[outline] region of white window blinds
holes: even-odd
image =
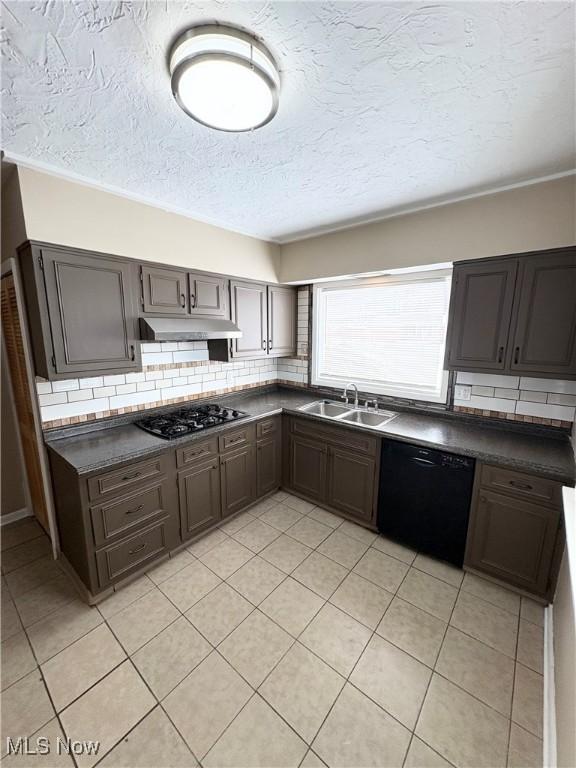
[[[447,374],[443,369],[443,365],[450,287],[450,273],[424,273],[316,286],[314,292],[313,382],[319,385],[342,386],[352,381],[365,391],[405,398],[442,402],[446,400]]]

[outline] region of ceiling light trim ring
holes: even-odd
[[[181,34],[172,45],[169,56],[169,64],[172,94],[179,107],[190,117],[203,126],[228,133],[250,132],[264,126],[272,120],[278,112],[281,80],[279,68],[274,58],[262,42],[246,31],[226,25],[208,24],[190,28]],[[265,85],[269,92],[270,106],[265,118],[247,127],[227,127],[208,122],[197,115],[192,105],[183,98],[180,85],[183,76],[195,66],[204,62],[227,62],[244,68],[255,74]],[[190,45],[195,40],[198,45]]]
[[[256,63],[241,56],[217,51],[206,51],[201,53],[193,54],[181,60],[172,73],[171,83],[172,93],[180,108],[189,116],[197,122],[209,128],[229,133],[251,132],[265,125],[273,119],[277,112],[279,105],[279,88],[269,75]],[[181,78],[192,65],[202,61],[228,61],[242,66],[257,73],[270,89],[272,100],[272,106],[266,119],[253,126],[246,128],[225,128],[213,125],[204,121],[192,112],[181,99],[178,87]]]

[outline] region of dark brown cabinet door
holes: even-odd
[[[232,318],[242,332],[242,338],[232,340],[232,356],[236,358],[244,357],[249,358],[263,357],[267,355],[267,300],[266,286],[253,283],[231,281],[230,285],[231,291],[231,302]]]
[[[544,597],[547,591],[559,522],[559,511],[519,499],[481,489],[471,510],[465,564],[471,567]]]
[[[512,372],[554,376],[563,379],[576,378],[576,250],[558,253],[551,252],[521,259],[521,264],[514,336],[510,348],[510,367]]]
[[[496,260],[473,264],[455,264],[447,336],[446,368],[460,370],[503,370],[507,364],[507,344],[511,318],[517,269],[517,259]]]
[[[279,356],[290,356],[295,354],[296,348],[296,326],[297,298],[295,289],[277,286],[268,286],[267,298],[268,324],[268,354]]]
[[[238,511],[253,502],[255,498],[256,474],[255,445],[250,445],[242,449],[221,457],[221,482],[222,516],[225,517]]]
[[[376,465],[374,459],[347,451],[329,447],[328,468],[327,501],[328,505],[364,521],[372,521],[374,509],[375,477],[375,469]]]
[[[181,531],[183,539],[191,538],[213,524],[221,518],[220,489],[220,466],[217,458],[212,461],[178,472],[178,484],[181,520]]]
[[[290,485],[294,490],[312,500],[322,502],[326,501],[326,481],[327,447],[325,443],[304,439],[291,434],[290,440],[289,471]]]
[[[257,496],[260,497],[270,492],[279,488],[281,484],[281,443],[280,434],[276,434],[272,436],[258,441],[257,446]]]
[[[143,312],[150,313],[187,315],[188,311],[188,297],[187,276],[186,272],[176,270],[141,266]]]
[[[190,301],[190,311],[192,315],[198,315],[216,317],[225,317],[227,313],[226,290],[227,283],[225,279],[215,276],[210,276],[197,273],[189,273]]]
[[[136,342],[136,309],[132,289],[130,264],[124,261],[84,252],[43,248],[39,252],[43,267],[47,307],[53,347],[53,369],[56,374],[73,376],[94,371],[118,372],[140,369],[140,346]]]

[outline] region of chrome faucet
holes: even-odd
[[[358,387],[353,383],[349,383],[344,387],[342,398],[347,405],[349,403],[348,394],[348,388],[353,388],[355,392],[354,407],[357,408],[359,407],[358,391]]]

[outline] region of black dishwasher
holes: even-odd
[[[383,441],[382,449],[378,509],[378,528],[382,534],[405,544],[419,551],[449,562],[461,567],[463,563],[474,473],[474,459],[393,441]]]

